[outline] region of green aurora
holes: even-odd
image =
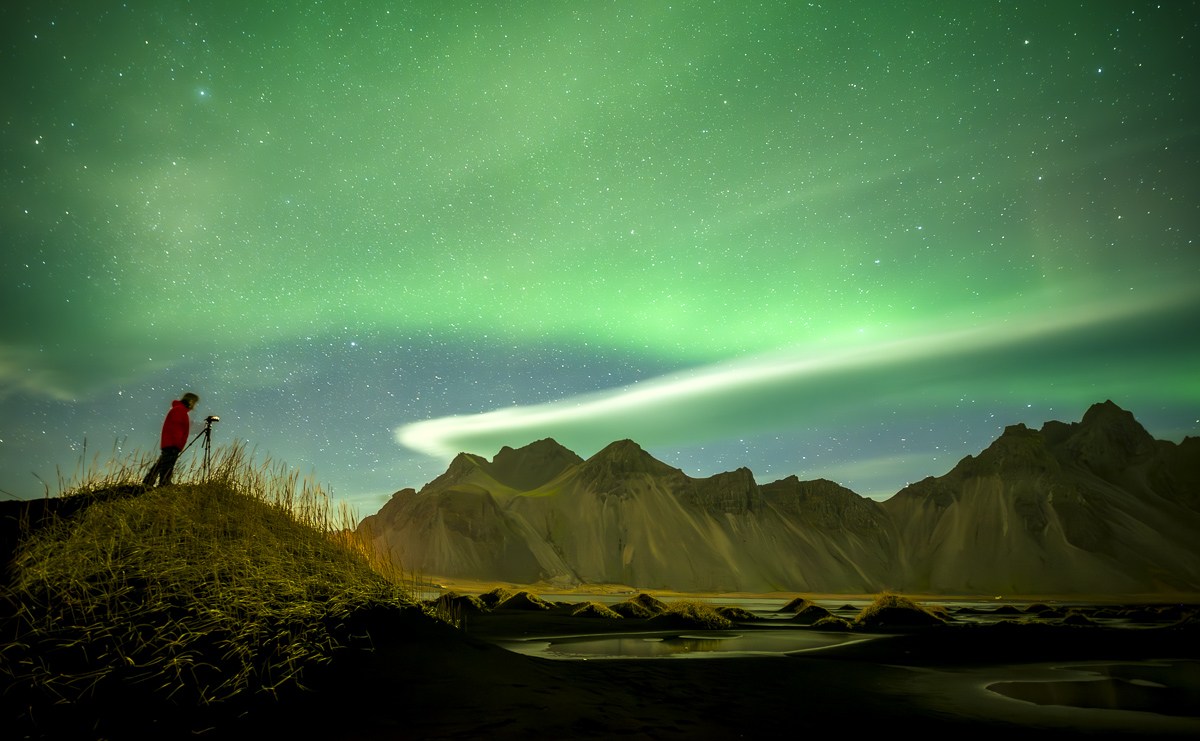
[[[1077,420],[1089,403],[1112,397],[1161,438],[1200,432],[1200,253],[1197,249],[1197,3],[1115,2],[1070,4],[623,2],[586,3],[43,3],[0,10],[4,54],[0,257],[0,490],[35,495],[56,466],[73,470],[85,438],[150,449],[169,400],[189,387],[202,395],[201,413],[222,415],[220,431],[316,473],[372,512],[389,492],[433,478],[458,442],[497,447],[564,433],[585,457],[615,437],[632,437],[668,463],[705,475],[746,464],[760,477],[829,475],[865,494],[885,495],[986,445],[1006,423]],[[476,414],[555,403],[573,406],[672,378],[848,352],[874,357],[847,376],[798,377],[738,394],[697,394],[677,408],[578,421],[577,434],[534,426],[482,437],[469,432]],[[397,429],[454,415],[465,428],[442,446],[397,446]],[[984,351],[959,352],[956,338],[967,332],[1003,338]],[[915,342],[927,351],[894,363],[885,348]],[[1048,335],[1021,330],[1065,321]]]

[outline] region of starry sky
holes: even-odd
[[[1197,2],[669,2],[621,0],[602,2],[45,2],[4,3],[0,16],[0,491],[29,498],[83,465],[155,451],[169,402],[190,389],[202,398],[192,418],[219,414],[213,443],[237,442],[322,480],[335,496],[369,515],[395,490],[429,482],[460,449],[488,456],[550,435],[585,457],[623,437],[696,477],[748,466],[759,480],[826,477],[878,499],[984,448],[1009,424],[1079,419],[1090,404],[1111,398],[1164,440],[1200,434],[1200,227]]]

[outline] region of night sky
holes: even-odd
[[[5,2],[0,13],[0,490],[30,498],[86,460],[154,451],[169,402],[189,389],[202,397],[192,419],[219,414],[214,443],[238,441],[315,477],[367,515],[396,490],[432,480],[459,449],[488,456],[550,435],[587,458],[613,439],[632,438],[661,460],[698,476],[748,466],[761,484],[784,476],[825,477],[880,499],[985,447],[1009,424],[1079,419],[1090,404],[1112,398],[1161,439],[1200,434],[1200,96],[1197,2],[958,3],[658,2],[95,2]]]

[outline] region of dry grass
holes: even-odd
[[[753,612],[736,606],[719,606],[714,608],[722,616],[733,621],[747,621],[756,620],[759,618]]]
[[[505,599],[497,605],[495,609],[538,611],[551,610],[553,606],[538,596],[528,591],[523,590],[515,593]]]
[[[795,614],[790,620],[805,625],[811,625],[825,618],[833,616],[829,610],[814,603],[809,602],[808,604],[796,610]]]
[[[144,491],[138,486],[145,461],[92,473],[63,496],[80,504],[77,512],[27,536],[17,549],[11,587],[1,595],[10,605],[0,648],[0,680],[29,694],[28,701],[72,702],[89,697],[115,696],[131,691],[189,706],[223,701],[244,693],[271,692],[300,685],[306,668],[328,662],[341,647],[369,640],[365,632],[384,618],[414,608],[399,571],[354,534],[354,517],[345,507],[334,509],[320,486],[269,462],[254,466],[241,446],[219,451],[211,471],[181,470],[174,485]]]
[[[861,611],[854,621],[855,625],[870,627],[910,627],[945,624],[943,619],[907,597],[884,592],[877,596],[876,600]]]
[[[498,586],[486,593],[482,594],[479,598],[488,609],[493,609],[498,605],[513,596],[514,592],[503,587]]]
[[[805,598],[797,597],[788,602],[788,603],[778,610],[778,612],[795,613],[814,605],[815,603]]]
[[[735,624],[729,619],[725,617],[709,604],[693,600],[681,600],[664,605],[664,611],[651,617],[648,621],[648,626],[662,626],[670,628],[727,630],[734,628]]]
[[[854,626],[848,621],[840,617],[829,615],[814,622],[812,627],[818,629],[828,631],[850,631]]]
[[[667,605],[646,592],[640,592],[634,596],[613,605],[609,608],[626,618],[635,619],[646,619],[662,613],[667,609]]]
[[[621,615],[609,608],[599,603],[592,601],[588,601],[578,606],[571,612],[571,616],[576,617],[585,617],[615,619],[623,619]]]

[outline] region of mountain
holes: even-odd
[[[1080,423],[1047,422],[1040,431],[1014,425],[977,457],[966,456],[947,475],[914,483],[883,504],[897,532],[896,573],[912,591],[975,591],[1003,593],[1127,593],[1195,590],[1200,583],[1200,512],[1197,508],[1197,477],[1200,472],[1200,439],[1186,438],[1181,445],[1154,440],[1128,412],[1108,401],[1091,407]]]
[[[939,593],[1027,594],[1200,592],[1200,439],[1186,438],[1181,445],[1153,439],[1128,412],[1109,401],[1092,406],[1079,423],[1047,422],[1039,431],[1015,424],[977,456],[967,456],[945,475],[912,484],[885,502],[875,502],[827,480],[801,481],[794,476],[759,486],[748,468],[696,479],[652,457],[631,440],[615,441],[586,461],[549,438],[518,449],[504,448],[491,460],[464,453],[419,492],[405,488],[359,526],[404,569],[450,578],[557,584],[604,583],[686,591],[796,591],[861,593],[886,589]]]

